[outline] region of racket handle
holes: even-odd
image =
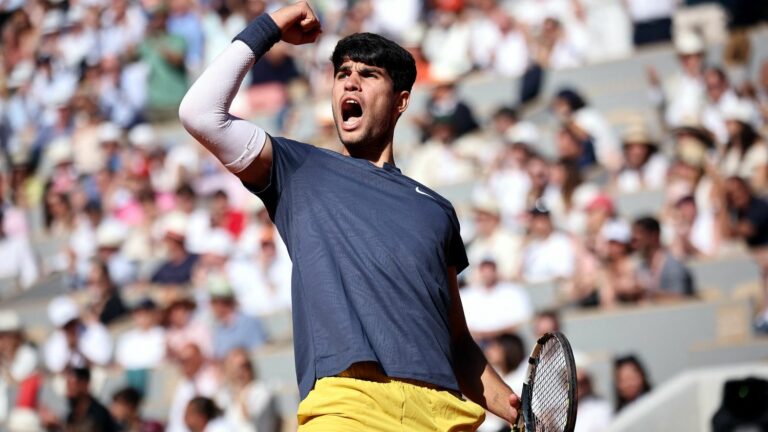
[[[525,426],[524,424],[520,425],[516,424],[511,428],[511,432],[525,432]]]

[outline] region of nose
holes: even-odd
[[[360,89],[360,82],[359,75],[354,70],[347,78],[344,82],[344,89],[347,91],[356,91]]]

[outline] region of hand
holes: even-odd
[[[281,30],[281,39],[286,42],[294,45],[298,45],[315,42],[322,31],[320,23],[312,9],[306,1],[302,1],[282,8],[270,15],[277,25]]]
[[[651,65],[647,65],[646,70],[647,80],[652,87],[659,87],[661,83],[661,80],[657,70]]]
[[[518,423],[518,416],[520,415],[521,403],[520,399],[517,394],[512,393],[509,397],[509,403],[510,407],[509,414],[509,420],[511,425],[514,426]]]

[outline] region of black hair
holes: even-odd
[[[563,88],[557,93],[556,98],[565,101],[572,111],[576,111],[588,105],[583,96],[575,90],[570,88]]]
[[[188,408],[203,416],[209,421],[213,419],[222,415],[222,410],[218,407],[214,401],[208,398],[198,396],[189,401]]]
[[[337,73],[344,62],[350,60],[385,69],[393,81],[393,92],[411,91],[416,77],[416,69],[414,57],[406,50],[394,42],[377,34],[369,33],[355,33],[340,40],[337,44],[331,57],[334,68],[334,73]]]
[[[651,216],[644,216],[639,218],[634,221],[634,225],[640,227],[645,231],[652,234],[660,234],[661,230],[659,221],[655,217]]]
[[[77,380],[81,382],[90,382],[91,378],[91,373],[89,368],[85,367],[71,367],[66,370],[70,374]]]
[[[514,120],[519,120],[519,115],[518,111],[514,108],[510,106],[502,106],[496,110],[493,116],[494,118],[501,117],[508,117]]]
[[[526,358],[526,352],[524,343],[521,337],[514,333],[506,333],[500,335],[496,338],[496,342],[500,345],[504,353],[504,366],[507,372],[515,371]]]
[[[633,354],[621,356],[614,359],[614,374],[616,374],[619,368],[624,365],[630,364],[636,367],[642,378],[642,394],[648,393],[652,388],[645,368],[639,358]],[[621,397],[621,396],[618,392],[618,383],[615,384],[616,400],[616,413],[633,401],[631,400],[627,400]]]
[[[115,402],[123,403],[135,409],[139,407],[142,397],[138,390],[132,387],[128,386],[116,392],[112,397],[112,401]]]
[[[177,188],[176,193],[177,195],[184,196],[188,197],[192,199],[196,198],[196,194],[194,190],[191,186],[191,185],[187,183],[183,183]]]

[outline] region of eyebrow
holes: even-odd
[[[382,75],[386,71],[382,68],[371,66],[363,66],[359,68],[359,73],[364,74],[362,73],[371,74],[377,74]],[[337,72],[348,72],[352,70],[352,67],[349,65],[343,65],[338,68]]]

